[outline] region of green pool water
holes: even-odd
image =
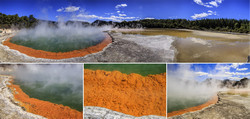
[[[82,49],[99,44],[105,37],[104,35],[99,35],[91,37],[85,37],[77,36],[67,37],[65,33],[65,36],[61,35],[62,36],[44,37],[39,37],[33,38],[29,36],[21,36],[23,37],[16,36],[11,39],[10,42],[16,44],[32,48],[38,50],[40,50],[52,52],[68,52],[70,51]]]
[[[206,98],[208,99],[197,98],[199,97],[189,98],[182,98],[172,97],[168,96],[167,105],[168,103],[167,107],[167,111],[169,114],[169,112],[181,110],[186,109],[188,108],[197,106],[205,103],[210,99]]]
[[[75,91],[71,88],[73,87],[72,84],[62,83],[61,85],[60,83],[56,84],[47,85],[46,88],[44,88],[45,84],[44,82],[40,82],[38,81],[31,83],[25,83],[18,79],[17,78],[14,82],[14,84],[16,84],[20,86],[20,87],[23,91],[24,92],[32,98],[36,98],[37,99],[51,102],[57,104],[61,104],[65,106],[69,106],[70,108],[75,109],[79,111],[82,111],[83,109],[83,104],[82,91],[81,91],[83,87],[81,86],[78,87],[78,91]]]
[[[75,109],[79,111],[83,111],[83,81],[82,76],[83,66],[79,64],[27,64],[17,65],[16,67],[12,74],[15,78],[14,79],[14,84],[19,85],[20,87],[23,91],[25,93],[32,98],[35,98],[40,100],[47,101],[57,104],[61,104],[65,106],[69,106],[70,108]]]
[[[99,70],[112,71],[117,70],[123,73],[129,74],[134,73],[141,74],[139,75],[146,76],[150,74],[158,74],[166,72],[166,65],[164,64],[84,64],[84,68],[87,69],[95,70]]]

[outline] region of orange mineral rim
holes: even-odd
[[[115,111],[134,116],[138,117],[143,116],[153,115],[160,116],[166,116],[166,73],[144,76],[135,73],[129,74],[125,74],[118,71],[112,71],[96,70],[84,69],[84,106],[94,106],[106,108]]]
[[[71,107],[60,105],[62,104],[55,104],[50,102],[37,99],[33,98],[31,98],[26,94],[23,92],[19,85],[14,85],[13,82],[13,78],[10,82],[10,85],[7,86],[11,89],[13,96],[14,94],[14,100],[18,102],[18,105],[22,107],[28,112],[45,117],[49,119],[82,119],[83,117],[83,112],[73,109],[69,108]]]

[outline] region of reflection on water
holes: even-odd
[[[247,60],[247,56],[250,55],[250,44],[249,35],[238,35],[226,34],[209,32],[197,31],[185,30],[163,29],[148,29],[144,30],[122,31],[123,34],[129,34],[152,35],[163,35],[172,36],[176,37],[172,39],[176,40],[172,44],[176,49],[177,51],[175,55],[175,58],[177,62],[246,62]]]

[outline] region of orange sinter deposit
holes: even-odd
[[[166,116],[166,73],[159,74],[155,75],[142,76],[138,74],[133,73],[128,75],[117,71],[106,71],[100,70],[92,71],[94,70],[84,69],[84,106],[95,106],[102,107],[123,113],[135,116],[142,116],[151,115]]]
[[[40,50],[33,49],[25,46],[15,44],[10,42],[10,39],[12,38],[9,38],[3,42],[3,45],[5,45],[12,49],[16,50],[29,56],[38,58],[55,59],[62,59],[76,57],[82,57],[86,55],[98,52],[103,50],[104,46],[105,47],[112,42],[112,38],[107,34],[106,33],[106,38],[100,43],[94,46],[89,47],[84,49],[76,50],[68,52],[58,52],[60,53],[51,52]]]
[[[218,102],[218,96],[216,95],[214,96],[210,99],[210,100],[203,104],[193,107],[192,107],[185,109],[177,111],[174,111],[167,114],[167,117],[170,117],[180,115],[185,113],[197,111],[209,106]]]
[[[24,93],[20,87],[21,86],[15,85],[13,83],[13,79],[10,83],[12,84],[7,86],[11,89],[14,96],[14,100],[18,102],[18,105],[24,108],[28,112],[30,112],[34,114],[40,115],[49,119],[83,119],[83,112],[78,111],[74,109],[71,109],[70,107],[52,103],[51,102],[39,100],[34,98],[30,98],[27,94]]]

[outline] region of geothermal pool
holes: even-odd
[[[103,33],[101,33],[96,36],[82,37],[84,36],[78,35],[70,35],[66,34],[58,35],[50,37],[43,36],[37,37],[32,37],[31,35],[19,36],[18,35],[11,38],[10,42],[15,44],[25,46],[33,49],[46,51],[51,52],[67,52],[82,49],[88,48],[88,47],[96,45],[103,41],[105,38],[105,34]]]
[[[181,97],[174,97],[168,96],[167,104],[168,104],[167,112],[170,113],[168,112],[178,111],[192,107],[198,106],[205,103],[210,100],[210,98],[196,97],[189,98]]]
[[[15,85],[19,85],[23,92],[30,96],[30,98],[35,98],[40,100],[47,101],[57,104],[61,104],[65,106],[67,106],[73,109],[77,110],[81,112],[83,111],[83,92],[82,87],[83,89],[82,82],[82,69],[81,65],[55,65],[57,64],[49,65],[35,65],[31,64],[31,65],[28,64],[26,65],[17,66],[15,70],[14,77],[15,75],[14,82]]]
[[[56,26],[52,26],[45,22],[46,23],[41,23],[34,28],[30,29],[22,29],[12,37],[6,39],[3,43],[3,45],[7,46],[11,49],[16,50],[23,54],[33,57],[37,58],[54,59],[63,59],[75,57],[82,57],[89,54],[98,52],[104,50],[102,49],[112,42],[112,38],[106,33],[104,33],[104,29],[95,27],[90,27],[82,26],[78,24],[70,24],[66,25],[65,23],[60,23]]]

